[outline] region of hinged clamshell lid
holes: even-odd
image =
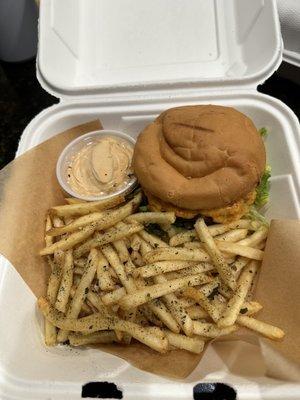
[[[281,61],[282,43],[275,0],[151,0],[42,0],[40,14],[38,68],[38,75],[42,85],[50,92],[58,97],[76,100],[83,97],[95,97],[110,96],[131,98],[141,94],[157,98],[167,93],[171,96],[179,95],[183,91],[195,90],[254,89],[276,70]]]

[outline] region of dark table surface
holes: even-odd
[[[35,70],[35,60],[31,60],[26,62],[16,64],[0,62],[0,169],[13,159],[17,148],[20,137],[24,129],[34,116],[44,109],[58,102],[58,99],[50,95],[42,89],[37,80]],[[296,114],[300,119],[300,86],[287,79],[280,77],[280,70],[258,88],[259,91],[268,94],[281,100],[287,104]]]

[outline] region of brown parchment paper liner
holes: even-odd
[[[63,204],[64,196],[56,179],[55,170],[59,154],[69,142],[80,135],[102,128],[100,121],[93,121],[68,130],[35,147],[13,161],[0,172],[0,253],[8,259],[37,297],[45,294],[49,272],[49,267],[37,253],[44,245],[44,221],[47,210],[54,205]],[[258,318],[277,325],[287,332],[286,338],[280,343],[260,339],[268,374],[279,379],[300,380],[299,362],[300,358],[300,315],[299,311],[300,299],[300,221],[272,221],[262,269],[255,297],[262,303],[264,307]],[[203,355],[196,355],[180,350],[175,350],[167,354],[161,355],[139,343],[134,343],[129,347],[118,345],[104,345],[97,348],[123,358],[136,367],[146,371],[177,379],[184,379],[195,369]],[[249,341],[257,340],[256,335],[244,330],[239,334],[233,335],[227,340],[234,341],[238,340]],[[204,377],[207,371],[201,369],[201,374],[198,378]]]

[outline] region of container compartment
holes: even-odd
[[[249,2],[218,0],[189,0],[188,6],[186,0],[156,0],[149,2],[145,0],[116,0],[112,2],[105,0],[64,0],[45,0],[41,9],[40,22],[40,40],[38,65],[42,79],[51,91],[67,96],[110,93],[123,91],[131,92],[154,89],[168,89],[178,87],[196,87],[240,84],[254,86],[273,72],[274,66],[280,59],[281,42],[278,33],[279,29],[276,11],[273,1],[255,0]]]
[[[140,371],[117,357],[92,349],[72,349],[68,347],[46,348],[43,343],[40,325],[41,321],[35,307],[35,298],[12,267],[2,259],[2,270],[0,297],[2,316],[0,323],[1,339],[0,343],[1,359],[0,393],[10,398],[34,399],[49,398],[50,393],[52,399],[80,399],[81,385],[93,380],[115,382],[123,391],[125,399],[149,399],[153,398],[168,399],[171,393],[173,399],[191,399],[193,386],[198,383],[203,369],[209,372],[202,381],[218,381],[227,382],[238,390],[239,399],[298,399],[299,386],[288,382],[280,382],[264,377],[265,366],[259,348],[256,344],[238,342],[234,353],[229,345],[221,348],[217,345],[206,353],[201,363],[191,375],[181,382],[171,380]],[[121,130],[136,137],[141,129],[163,110],[173,106],[188,104],[216,103],[235,107],[253,119],[257,127],[266,126],[270,132],[266,141],[268,159],[273,168],[271,200],[267,215],[271,218],[276,217],[299,218],[300,214],[299,176],[296,168],[299,164],[299,136],[296,118],[287,107],[278,101],[260,94],[219,95],[194,99],[171,100],[167,103],[152,103],[119,105],[96,103],[61,104],[46,110],[32,121],[25,131],[19,146],[18,155],[56,134],[70,127],[99,117],[105,128]]]

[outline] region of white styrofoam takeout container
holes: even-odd
[[[212,103],[235,107],[252,118],[257,127],[265,126],[271,131],[266,141],[268,158],[273,170],[270,206],[266,213],[269,218],[300,218],[300,134],[299,123],[290,109],[278,100],[257,92],[256,87],[275,71],[281,61],[282,44],[275,2],[271,0],[166,0],[162,1],[130,0],[43,0],[40,11],[39,52],[37,67],[39,80],[44,88],[61,99],[60,103],[40,113],[26,128],[19,144],[18,155],[67,128],[99,117],[105,128],[120,130],[136,137],[141,129],[163,110],[179,105]],[[258,345],[240,342],[233,351],[230,343],[215,346],[207,351],[201,363],[189,377],[179,382],[140,371],[121,359],[93,349],[73,350],[67,347],[45,348],[39,326],[40,318],[35,306],[35,298],[10,264],[2,257],[0,273],[1,288],[0,293],[1,314],[0,325],[0,399],[81,399],[81,386],[90,381],[114,381],[122,391],[125,399],[192,399],[194,385],[200,382],[226,382],[237,390],[239,399],[299,399],[300,384],[264,377],[265,366]]]

